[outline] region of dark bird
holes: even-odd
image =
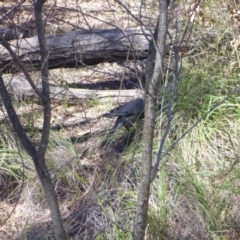
[[[144,118],[144,112],[145,100],[143,99],[136,99],[128,102],[116,108],[111,110],[108,112],[102,115],[102,117],[106,117],[110,118],[117,117],[117,119],[112,129],[110,129],[108,134],[104,141],[101,143],[101,147],[104,146],[107,141],[112,134],[118,129],[124,127],[129,130],[130,130],[133,125],[136,121]]]

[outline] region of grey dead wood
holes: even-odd
[[[53,35],[46,35],[46,41],[47,47],[49,50],[48,54],[49,68],[71,67],[75,67],[89,65],[94,65],[103,62],[110,61],[110,62],[129,59],[137,59],[137,60],[146,58],[149,43],[142,31],[134,29],[125,30],[124,32],[118,29],[105,29],[107,30],[81,31],[76,31]],[[25,66],[29,70],[41,70],[41,64],[39,56],[39,45],[37,36],[18,40],[8,41],[11,46],[18,54]],[[18,70],[12,62],[11,63],[12,58],[8,51],[4,47],[0,45],[0,68],[7,67],[8,71]],[[147,32],[144,34],[149,34],[148,38],[152,36]]]
[[[57,102],[62,103],[62,101],[67,101],[72,104],[78,104],[79,100],[83,100],[98,99],[102,103],[111,101],[114,102],[122,102],[130,100],[134,98],[134,97],[139,98],[143,95],[143,91],[139,89],[123,90],[97,90],[85,89],[69,88],[65,88],[57,86],[49,86],[50,98],[52,102]],[[30,84],[24,75],[24,74],[13,75],[5,75],[3,78],[8,90],[10,96],[17,101],[21,101],[21,100],[30,98],[34,101],[38,102],[39,100],[37,93],[35,92]],[[33,80],[36,87],[41,94],[42,90],[42,84],[39,84],[39,80]]]

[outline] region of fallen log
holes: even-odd
[[[57,102],[62,103],[60,102],[66,101],[70,104],[76,104],[80,101],[84,101],[94,99],[98,99],[101,103],[107,102],[110,100],[114,102],[116,101],[121,102],[135,98],[142,97],[144,92],[139,89],[125,90],[91,90],[87,89],[67,88],[51,85],[50,88],[50,96],[52,102]],[[9,93],[16,101],[20,101],[29,99],[33,99],[33,101],[40,101],[37,95],[28,82],[23,74],[17,75],[7,75],[3,76],[4,81],[7,87]],[[41,91],[41,84],[37,84],[36,80],[33,81],[36,83],[38,89]]]
[[[82,31],[77,31],[53,35],[46,35],[46,40],[49,51],[49,68],[72,67],[77,67],[87,65],[92,65],[106,61],[110,62],[129,59],[146,59],[149,42],[144,35],[141,30],[126,30],[122,31],[118,29],[108,29],[106,30]],[[38,40],[36,36],[31,38],[27,38],[10,41],[9,43],[16,52],[28,70],[40,70],[40,63],[41,65]],[[0,68],[4,68],[8,70],[8,72],[17,71],[17,69],[9,53],[4,47],[0,45]],[[148,39],[150,36],[148,33]]]

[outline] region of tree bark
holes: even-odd
[[[45,154],[47,149],[50,131],[51,111],[51,104],[49,87],[48,70],[48,64],[49,50],[47,47],[45,36],[43,20],[42,19],[42,9],[44,4],[46,0],[35,0],[34,5],[34,11],[37,30],[41,61],[42,96],[41,100],[43,104],[43,129],[39,146],[37,152],[37,158],[33,159],[35,166],[37,172],[43,187],[45,195],[46,200],[48,204],[51,214],[55,236],[57,240],[67,240],[67,236],[64,228],[56,193],[48,170],[45,163]]]
[[[70,104],[78,104],[80,99],[83,100],[89,99],[93,99],[97,98],[101,103],[108,101],[110,97],[112,101],[117,101],[122,102],[121,101],[135,98],[139,98],[143,97],[143,92],[141,89],[119,90],[98,90],[84,89],[70,88],[66,88],[55,86],[49,86],[49,90],[50,98],[52,102],[57,102],[61,103],[63,100],[68,102]],[[10,96],[16,101],[20,101],[30,99],[34,102],[39,102],[38,94],[34,91],[24,75],[14,75],[13,76],[9,75],[3,77],[5,85],[7,85],[7,89]],[[42,93],[42,83],[35,86]]]
[[[1,75],[0,76],[0,92],[2,99],[4,105],[8,114],[9,118],[14,130],[19,138],[21,143],[26,151],[31,157],[33,161],[44,190],[46,200],[50,209],[51,214],[53,223],[53,229],[57,240],[66,240],[67,238],[66,233],[64,229],[62,220],[57,199],[57,196],[53,185],[47,168],[45,162],[45,155],[48,143],[50,129],[51,111],[48,76],[48,50],[46,44],[42,19],[42,8],[45,1],[43,0],[35,0],[34,3],[35,16],[38,34],[39,47],[40,51],[41,66],[42,80],[42,88],[40,92],[26,70],[24,66],[10,46],[6,42],[0,35],[0,39],[3,46],[6,48],[5,51],[8,51],[11,56],[20,67],[23,71],[31,86],[34,90],[42,102],[43,107],[44,111],[43,124],[43,129],[38,151],[34,146],[24,131],[19,119],[12,104],[10,97],[8,93]]]
[[[88,65],[92,65],[107,61],[111,62],[116,61],[130,59],[146,59],[149,42],[143,34],[141,30],[125,30],[124,32],[118,29],[108,29],[106,30],[82,31],[77,31],[54,35],[50,35],[46,36],[46,42],[49,53],[48,59],[49,63],[49,69],[53,68],[68,67],[74,67]],[[31,38],[28,38],[10,41],[9,44],[15,49],[25,66],[29,70],[41,70],[41,63],[39,57],[39,44],[36,36]],[[0,68],[6,67],[9,72],[14,70],[17,71],[16,66],[11,62],[12,58],[8,51],[2,46],[0,46]]]
[[[146,68],[147,83],[145,101],[145,117],[143,135],[143,148],[142,153],[141,180],[138,189],[138,196],[137,205],[134,228],[134,232],[133,232],[135,240],[142,240],[144,239],[148,216],[148,204],[149,200],[151,179],[152,163],[152,155],[153,137],[155,124],[156,110],[156,104],[159,87],[163,80],[163,59],[165,51],[166,38],[167,28],[167,12],[168,0],[159,0],[159,7],[160,9],[158,21],[156,28],[154,42],[149,46],[152,46],[149,51],[148,62],[149,66]],[[155,59],[155,62],[152,61]]]
[[[56,195],[54,187],[51,181],[50,175],[45,164],[45,160],[44,155],[39,153],[34,146],[26,134],[21,124],[13,106],[5,86],[1,74],[0,77],[0,92],[2,99],[4,105],[7,111],[9,118],[14,130],[19,138],[22,145],[26,151],[33,160],[36,170],[42,184],[47,202],[51,211],[52,219],[57,240],[67,240],[66,235],[64,231],[59,231],[62,227],[62,222]]]

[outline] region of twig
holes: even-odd
[[[7,15],[9,15],[17,8],[23,4],[26,0],[22,0],[14,6],[9,10],[1,17],[0,18],[0,22],[5,18],[9,16]]]

